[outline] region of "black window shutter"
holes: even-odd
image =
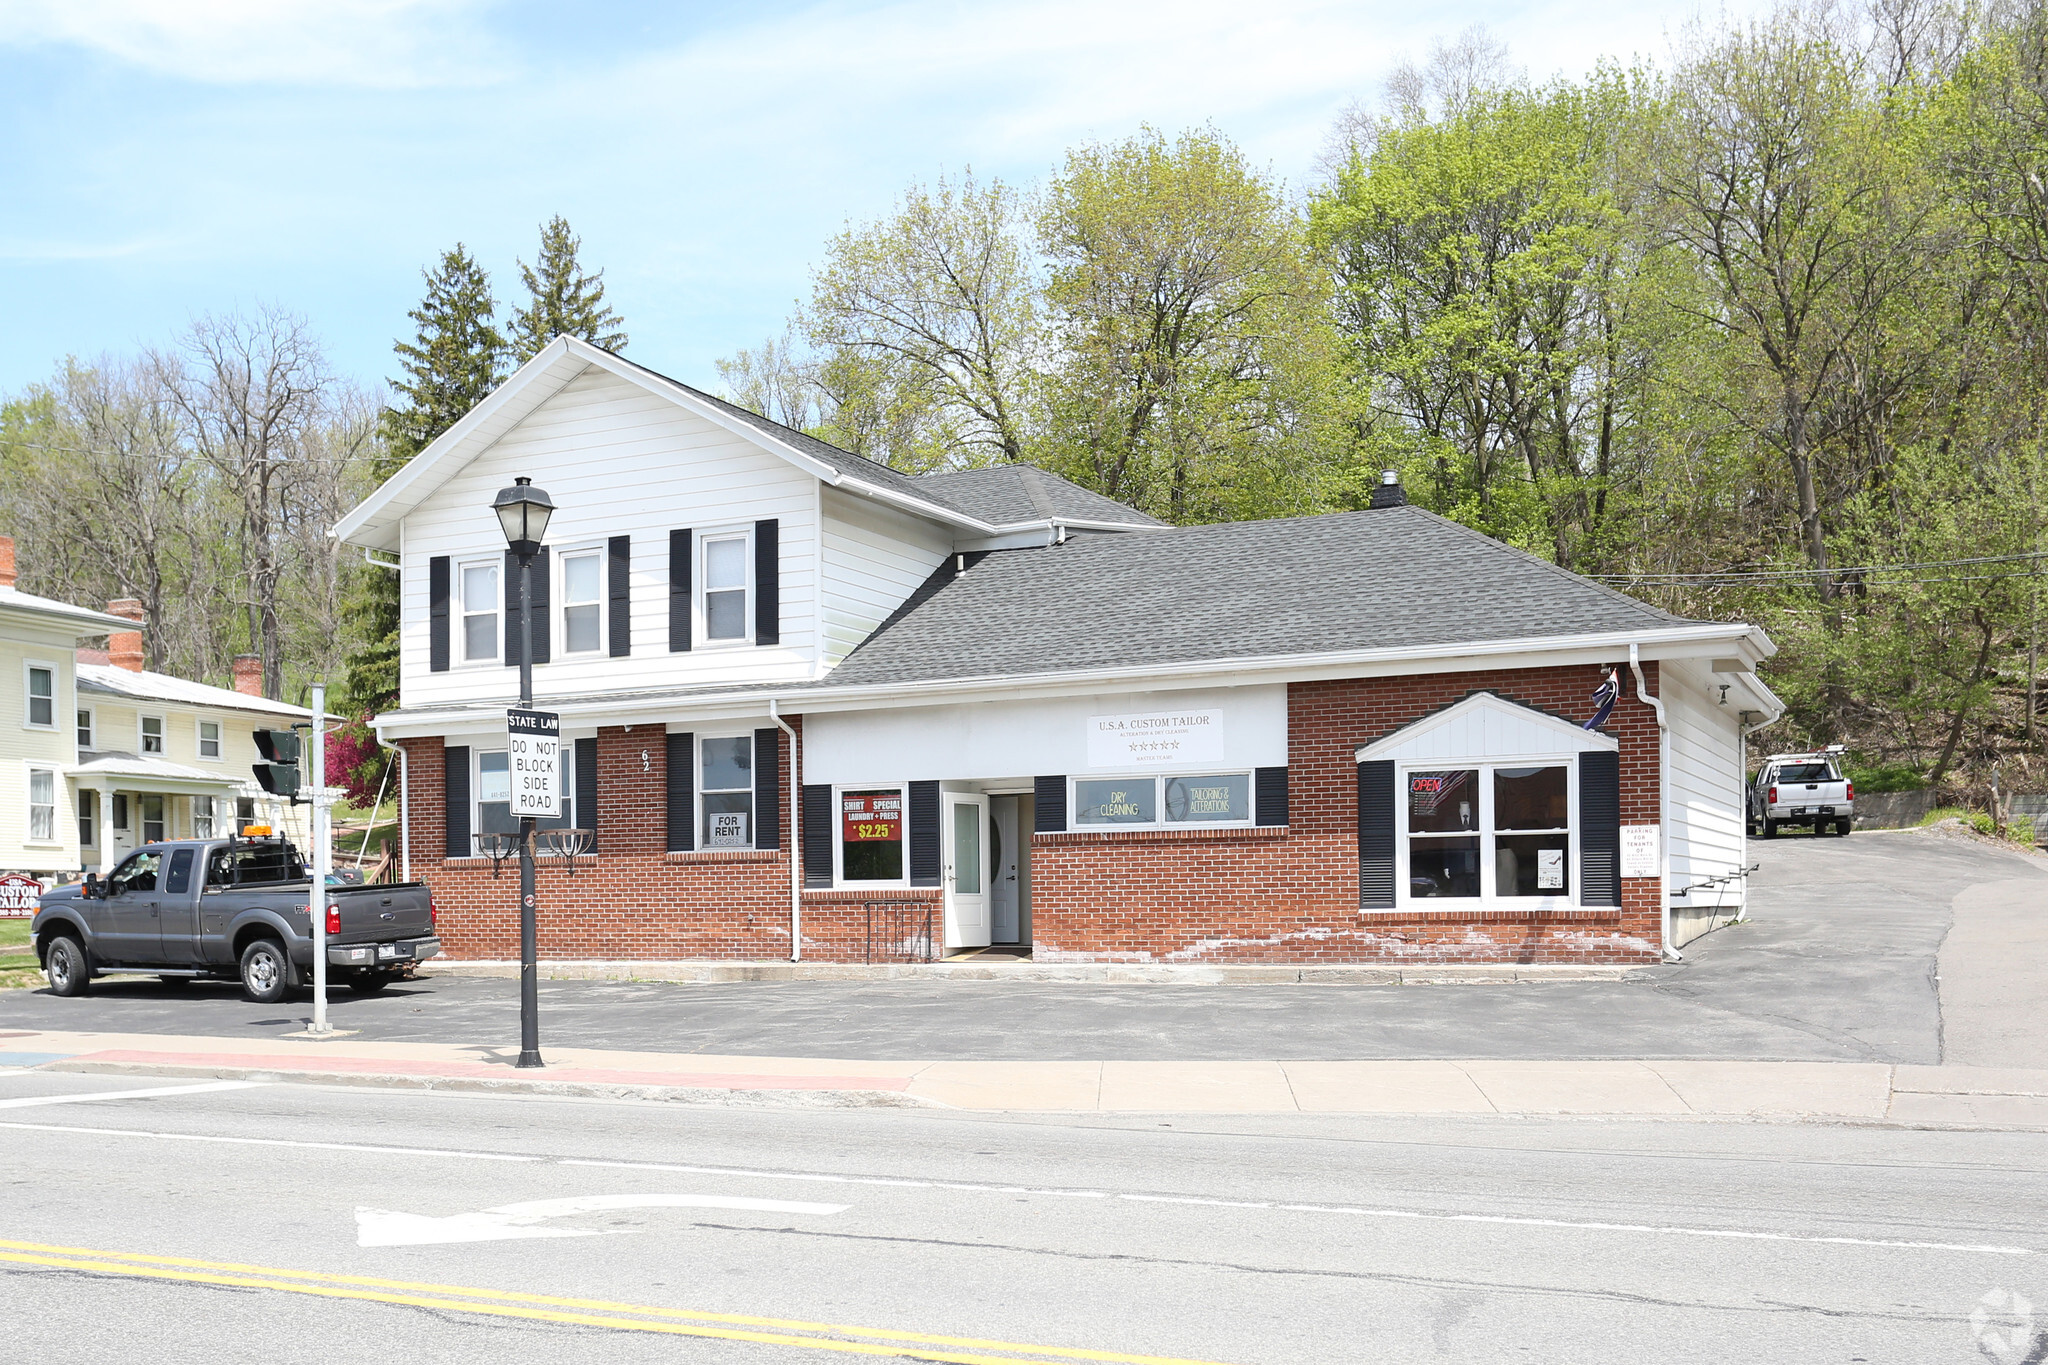
[[[1286,826],[1288,822],[1288,770],[1285,766],[1257,768],[1254,777],[1254,806],[1255,824],[1259,826]]]
[[[531,605],[533,628],[532,662],[537,665],[550,662],[550,551],[544,547],[534,557],[531,567]],[[505,628],[503,637],[506,645],[504,664],[516,668],[521,662],[519,629],[521,620],[519,607],[520,569],[518,558],[509,549],[505,555]]]
[[[781,731],[776,726],[754,730],[755,835],[754,848],[761,850],[780,850],[780,789],[779,756]]]
[[[692,640],[692,530],[676,529],[669,533],[669,651],[682,652],[691,650]]]
[[[449,556],[434,556],[429,561],[430,641],[430,671],[448,671],[450,667],[450,614],[451,564]]]
[[[1396,872],[1395,815],[1396,785],[1393,761],[1370,761],[1357,764],[1357,808],[1359,864],[1359,905],[1366,909],[1392,909],[1395,904]]]
[[[1040,776],[1034,779],[1034,833],[1053,833],[1066,831],[1067,826],[1067,780],[1064,775],[1054,776]]]
[[[801,828],[802,858],[805,888],[830,888],[833,881],[833,812],[832,789],[829,784],[806,784],[802,786]]]
[[[755,644],[760,645],[779,645],[779,519],[756,521],[754,539],[756,603]]]
[[[472,856],[470,793],[470,746],[445,746],[444,751],[444,794],[445,858],[461,858]]]
[[[598,797],[597,742],[595,738],[580,738],[574,741],[574,763],[575,807],[574,816],[576,827],[596,831],[599,825],[600,806]],[[590,852],[594,853],[598,851],[596,838],[594,834]]]
[[[695,846],[694,798],[694,733],[671,733],[666,736],[666,849],[671,852],[692,851]]]
[[[631,547],[630,536],[613,536],[608,541],[609,638],[609,657],[629,657],[632,649],[631,624],[630,567]]]
[[[1619,753],[1594,751],[1579,755],[1579,793],[1581,905],[1593,906],[1617,906],[1621,905],[1620,847]]]
[[[941,814],[940,783],[936,781],[913,781],[908,786],[908,865],[910,886],[935,887],[941,885]]]

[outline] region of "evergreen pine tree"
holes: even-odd
[[[402,375],[391,383],[399,400],[383,414],[381,445],[371,471],[381,484],[488,395],[506,376],[507,343],[493,322],[495,307],[488,275],[459,243],[443,255],[438,269],[424,271],[426,297],[408,315],[416,325],[415,339],[394,344]],[[350,658],[344,683],[350,708],[356,717],[367,717],[397,704],[399,685],[399,578],[395,572],[365,565],[346,604],[346,615],[359,643]]]
[[[517,362],[528,360],[559,334],[572,335],[614,353],[623,350],[628,340],[617,314],[604,303],[603,271],[585,275],[576,257],[581,243],[565,219],[557,214],[542,228],[539,258],[535,266],[520,262],[521,275],[530,300],[528,307],[515,311],[510,322]]]

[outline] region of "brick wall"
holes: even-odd
[[[1602,670],[1587,666],[1292,684],[1289,690],[1289,827],[1282,833],[1243,831],[1073,833],[1033,836],[1032,873],[1034,957],[1040,961],[1577,963],[1654,961],[1660,944],[1656,880],[1625,880],[1622,909],[1539,913],[1508,911],[1361,912],[1358,903],[1355,749],[1483,689],[1567,718],[1587,716]],[[1620,740],[1622,823],[1655,823],[1658,818],[1658,748],[1654,713],[1634,696],[1632,686],[1605,728]],[[1655,665],[1644,666],[1651,690],[1658,687]]]
[[[1511,911],[1361,912],[1358,906],[1355,749],[1481,689],[1569,718],[1585,716],[1601,670],[1585,666],[1295,684],[1290,687],[1289,825],[1285,830],[1123,831],[1033,836],[1031,892],[1035,958],[1044,961],[1285,962],[1643,962],[1658,954],[1659,915],[1655,879],[1624,881],[1622,909],[1539,913]],[[666,854],[664,729],[653,725],[600,730],[598,738],[599,855],[582,861],[575,875],[544,859],[538,886],[539,952],[545,958],[648,959],[682,958],[787,959],[791,851],[788,744],[782,745],[782,851]],[[517,867],[508,862],[494,881],[486,859],[443,860],[442,742],[410,739],[413,872],[435,890],[443,941],[454,958],[512,958],[518,952]],[[930,906],[934,946],[942,948],[943,918],[936,889],[882,892],[812,891],[801,896],[805,958],[859,962],[868,950],[867,901],[878,896]],[[1657,727],[1631,686],[1606,728],[1620,740],[1623,823],[1658,820]]]

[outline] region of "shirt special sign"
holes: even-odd
[[[846,843],[874,841],[900,841],[902,837],[902,797],[894,792],[883,794],[847,794],[842,797],[843,836]]]

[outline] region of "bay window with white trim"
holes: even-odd
[[[1397,833],[1405,875],[1401,879],[1401,897],[1411,901],[1449,902],[1513,898],[1523,903],[1568,905],[1574,893],[1577,834],[1570,815],[1576,807],[1576,763],[1561,757],[1445,765],[1440,760],[1401,767]]]

